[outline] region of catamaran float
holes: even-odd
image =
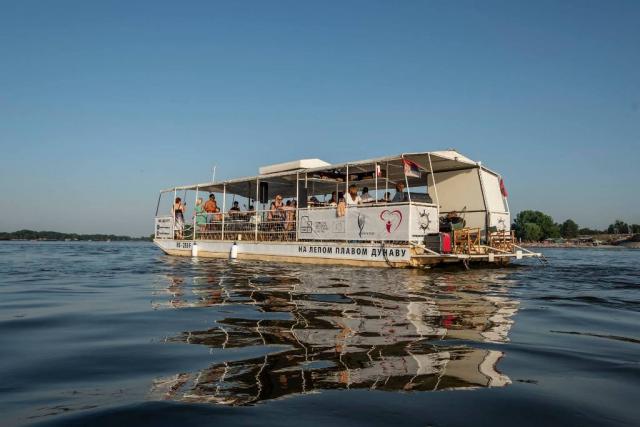
[[[260,167],[258,176],[175,187],[160,191],[156,210],[154,243],[166,253],[171,255],[339,265],[394,267],[427,267],[455,263],[468,265],[479,262],[504,265],[513,259],[542,256],[517,245],[511,225],[507,195],[501,175],[453,150],[403,154],[375,159],[334,164],[315,159],[307,159]],[[185,201],[192,194],[195,208],[185,216],[187,225],[183,226],[172,208],[163,209],[169,197],[172,205],[178,196]],[[207,199],[214,195],[217,209],[207,214],[202,208],[202,199]]]

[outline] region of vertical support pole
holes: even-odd
[[[175,228],[175,200],[177,196],[177,190],[174,186],[174,194],[173,198],[171,202],[171,207],[172,221],[171,220],[172,233],[175,240],[176,231]]]
[[[438,214],[439,217],[440,210],[439,212],[440,207],[438,195],[436,182],[435,178],[435,174],[433,170],[432,162],[430,153],[428,153],[428,158],[429,166],[433,183],[436,202]],[[427,180],[427,190],[428,188],[428,178]]]
[[[259,186],[260,181],[259,178],[256,181],[256,202],[254,208],[254,224],[255,222],[254,238],[257,243],[258,239],[258,229],[259,219],[262,219],[258,217],[259,211],[258,209],[260,201]],[[261,211],[259,215],[262,215]]]
[[[408,178],[405,171],[404,164],[404,155],[402,155],[403,164],[402,169],[403,167],[403,172],[405,180],[405,182],[408,198],[409,203],[411,204],[411,198],[408,181]]]
[[[482,167],[481,162],[477,162],[478,174],[479,183],[483,200],[483,202],[485,209],[485,240],[488,241],[489,231],[490,215],[488,206],[486,198],[486,194],[482,177]]]
[[[198,198],[199,188],[197,185],[196,188],[194,202],[194,209],[193,228],[193,241],[197,240],[196,239],[197,221],[197,219],[196,206]]]
[[[389,173],[389,164],[387,160],[386,164],[385,177],[385,191],[383,196],[383,200],[385,196],[386,198],[387,191],[388,193]],[[387,202],[389,202],[388,200]]]
[[[349,185],[349,166],[347,163],[346,167],[346,171],[345,188],[345,198],[348,193]]]
[[[375,188],[374,205],[377,205],[378,195],[378,175],[377,170],[378,172],[378,165],[376,161],[374,164],[374,172]]]
[[[226,204],[226,183],[224,183],[223,186],[223,202],[222,215],[221,236],[221,240],[224,240],[225,235],[225,224]]]
[[[300,183],[299,178],[299,172],[297,172],[296,175],[296,202],[295,219],[294,223],[296,239],[296,243],[299,239],[298,231],[299,215],[299,206],[300,202],[299,197],[299,187]]]
[[[159,208],[161,200],[162,194],[163,194],[162,191],[159,194],[155,214],[156,218],[158,216]]]

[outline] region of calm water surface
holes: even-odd
[[[433,271],[371,269],[172,258],[146,243],[51,243],[12,242],[0,244],[0,413],[2,425],[306,425],[547,425],[640,425],[640,251],[607,249],[545,250],[550,262],[545,268],[531,261],[506,269],[439,270]]]

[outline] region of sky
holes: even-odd
[[[542,210],[560,222],[571,217],[582,226],[603,228],[617,218],[640,224],[640,1],[314,1],[99,1],[0,1],[0,231],[24,229],[147,235],[152,231],[158,190],[173,186],[208,181],[215,163],[219,180],[256,174],[258,166],[303,158],[319,158],[333,163],[402,153],[453,148],[503,174],[513,215],[524,208]]]

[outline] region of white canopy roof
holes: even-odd
[[[470,169],[480,167],[480,163],[470,159],[454,150],[450,149],[441,151],[410,153],[372,159],[334,164],[329,164],[318,159],[308,159],[278,164],[260,168],[261,175],[240,178],[217,182],[210,182],[177,187],[163,190],[163,192],[178,190],[197,190],[207,192],[222,192],[225,185],[228,193],[241,195],[247,197],[256,198],[257,186],[257,180],[269,183],[271,194],[281,194],[285,197],[295,196],[295,184],[298,174],[302,174],[301,179],[305,178],[307,182],[312,181],[319,191],[324,187],[330,192],[337,183],[345,181],[338,178],[332,180],[331,176],[345,176],[348,167],[349,175],[375,173],[375,166],[379,165],[383,171],[382,177],[377,180],[382,183],[388,175],[389,182],[405,181],[403,158],[415,163],[421,171],[428,173],[435,173]],[[409,185],[414,186],[425,185],[424,178],[418,178],[408,177]]]

